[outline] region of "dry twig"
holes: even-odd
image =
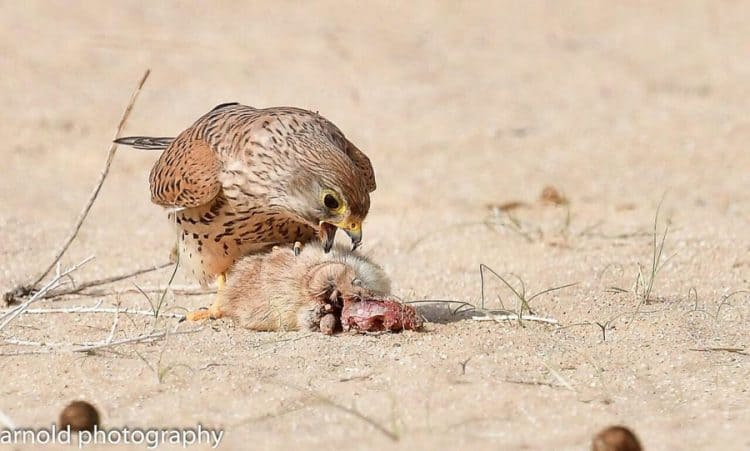
[[[76,306],[65,308],[50,308],[28,309],[23,313],[28,314],[50,314],[73,313],[115,313],[113,314],[122,313],[128,315],[155,316],[152,310],[140,310],[127,308],[105,307],[98,307],[102,303],[100,302],[93,306]],[[184,315],[176,313],[160,313],[161,317],[179,318],[178,319],[184,318]],[[10,310],[0,311],[0,313],[4,313]]]
[[[99,342],[89,343],[70,349],[70,344],[62,343],[47,343],[8,339],[4,340],[6,344],[10,344],[22,346],[33,346],[43,348],[35,350],[23,350],[4,353],[0,353],[0,356],[14,356],[40,354],[50,354],[56,351],[65,352],[90,352],[118,346],[126,344],[143,343],[150,343],[164,339],[168,336],[194,333],[203,329],[203,326],[198,328],[184,331],[169,331],[154,332],[133,337],[117,340],[112,340],[111,332],[106,339]],[[68,349],[61,349],[67,347]]]
[[[537,316],[535,315],[521,315],[520,319],[518,314],[515,313],[501,314],[486,313],[488,314],[481,316],[472,316],[472,320],[479,321],[493,321],[497,322],[506,321],[518,321],[518,320],[539,322],[554,325],[558,325],[559,323],[556,319]]]
[[[28,285],[17,287],[10,292],[5,294],[6,303],[10,303],[15,299],[31,294],[47,275],[56,267],[71,244],[77,236],[80,229],[95,201],[108,174],[117,149],[117,144],[113,142],[110,146],[105,163],[99,179],[90,196],[80,213],[71,231],[63,243],[50,264]],[[140,92],[150,73],[150,70],[146,70],[131,97],[118,125],[115,135],[115,139],[119,138],[123,128],[133,108],[135,102]]]
[[[106,296],[116,294],[127,294],[136,293],[140,294],[147,293],[163,293],[165,289],[177,295],[190,296],[197,296],[211,294],[215,293],[215,290],[205,289],[200,287],[177,285],[173,285],[168,287],[150,286],[139,286],[140,289],[133,287],[118,289],[110,289],[88,290],[74,294],[77,296],[96,297]],[[48,297],[57,297],[53,294]]]
[[[49,282],[31,297],[19,305],[7,311],[0,321],[0,331],[19,315],[25,311],[33,303],[43,298],[46,293],[60,285],[62,280],[67,277],[73,272],[92,260],[95,257],[91,256],[81,262],[58,274]]]
[[[143,268],[129,272],[125,274],[87,281],[70,288],[62,290],[58,290],[48,293],[47,298],[54,298],[74,294],[87,294],[82,292],[89,288],[102,285],[110,284],[140,275],[162,269],[172,265],[171,261],[166,263],[146,268]]]
[[[169,335],[174,335],[192,333],[196,332],[202,329],[202,327],[199,328],[186,331],[174,332],[162,331],[114,341],[110,341],[106,340],[101,342],[83,346],[72,349],[72,352],[89,352],[100,349],[113,347],[125,344],[140,343],[149,343],[163,339]]]
[[[750,352],[745,349],[747,348],[737,347],[710,347],[706,348],[691,348],[690,351],[705,352],[725,352],[738,354],[743,355],[750,355]]]
[[[326,405],[342,412],[350,415],[368,424],[394,442],[399,441],[400,437],[397,431],[390,429],[374,419],[364,414],[354,407],[348,407],[338,403],[337,402],[310,388],[305,388],[290,384],[279,384],[297,390],[308,395],[313,400],[321,404]]]

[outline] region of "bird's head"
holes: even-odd
[[[366,183],[360,176],[355,166],[343,158],[333,157],[324,165],[317,165],[308,171],[297,174],[290,190],[292,209],[307,222],[318,228],[321,242],[326,253],[331,249],[337,229],[343,229],[352,240],[352,249],[356,249],[362,241],[362,223],[369,211],[370,199]]]

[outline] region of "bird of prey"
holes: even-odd
[[[374,172],[368,157],[346,138],[335,125],[315,112],[289,107],[279,107],[260,109],[235,103],[218,105],[174,138],[126,137],[114,141],[141,149],[164,150],[150,172],[151,201],[168,209],[170,219],[177,228],[179,261],[185,263],[203,287],[215,279],[221,292],[226,281],[226,274],[236,260],[246,255],[268,251],[274,246],[291,245],[298,251],[301,244],[319,238],[326,253],[331,247],[338,227],[350,236],[354,249],[361,243],[361,225],[370,208],[370,194],[376,187]],[[186,319],[195,320],[221,317],[219,305],[215,301],[211,308],[190,313]]]

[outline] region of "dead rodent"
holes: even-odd
[[[599,432],[593,439],[591,450],[594,451],[642,451],[641,445],[634,433],[627,428],[622,426],[610,426]]]
[[[353,329],[362,331],[381,330],[400,330],[404,328],[417,328],[421,323],[394,324],[399,321],[391,318],[398,312],[399,318],[412,318],[402,312],[416,315],[412,308],[387,298],[390,291],[390,281],[382,268],[360,254],[338,246],[326,254],[319,245],[308,243],[296,257],[291,248],[279,247],[266,254],[248,256],[238,262],[229,275],[227,285],[220,295],[220,308],[224,315],[235,319],[240,326],[256,330],[270,331],[287,330],[320,331],[329,334],[341,329],[341,316],[346,303],[354,313],[365,311],[364,318],[356,317],[351,321],[346,317],[346,330],[351,325],[364,324]],[[352,308],[353,303],[364,303],[377,302],[382,308]],[[367,312],[371,312],[372,320],[368,322]],[[384,315],[388,317],[383,320],[375,317]],[[382,329],[384,323],[390,328]]]
[[[99,427],[99,414],[95,407],[86,401],[77,400],[70,403],[61,411],[59,418],[59,427],[62,429],[69,427],[73,431],[93,431],[95,426]]]

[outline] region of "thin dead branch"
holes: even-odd
[[[86,297],[102,297],[111,295],[124,294],[163,293],[166,287],[152,286],[141,286],[140,289],[133,287],[118,289],[101,289],[87,290],[75,293],[75,296]],[[215,290],[208,289],[204,289],[200,287],[177,285],[169,286],[169,291],[176,295],[189,296],[195,296],[206,295],[215,293]],[[46,298],[54,298],[59,297],[55,294],[51,294]]]
[[[549,318],[533,315],[521,315],[520,319],[518,314],[514,313],[504,314],[496,314],[488,313],[483,316],[472,316],[472,320],[479,321],[493,321],[497,322],[508,321],[518,321],[518,320],[538,322],[555,325],[559,325],[559,322],[553,318]]]
[[[171,261],[163,264],[153,266],[151,267],[138,269],[124,274],[84,282],[68,289],[58,290],[47,294],[46,298],[52,298],[75,294],[78,294],[89,288],[104,285],[110,284],[162,269],[172,265]]]
[[[0,353],[0,356],[15,356],[41,354],[51,354],[57,352],[62,352],[85,353],[102,350],[128,344],[143,343],[150,343],[164,339],[168,336],[187,334],[198,332],[204,328],[199,326],[199,328],[183,331],[161,331],[118,340],[112,340],[112,334],[102,341],[77,346],[64,343],[49,343],[35,342],[11,339],[4,340],[6,344],[40,347],[42,349],[13,351],[4,353]]]
[[[94,306],[76,306],[65,308],[48,308],[28,309],[23,313],[28,314],[53,314],[76,313],[82,313],[93,314],[97,313],[108,314],[115,314],[120,313],[128,315],[154,316],[154,312],[149,310],[141,310],[126,308],[106,307],[100,307],[96,305]],[[184,315],[176,313],[160,313],[161,317],[177,318],[179,319],[184,318]],[[0,313],[4,313],[10,310],[6,310],[4,311],[0,311]]]
[[[49,273],[57,266],[61,259],[77,236],[94,203],[97,198],[105,180],[108,174],[118,146],[114,141],[110,146],[106,159],[105,164],[98,181],[91,193],[86,203],[80,213],[69,234],[63,242],[50,264],[28,285],[17,287],[5,295],[6,302],[10,303],[15,299],[26,296],[33,293],[36,288]],[[119,138],[123,128],[129,117],[138,96],[150,73],[150,70],[146,70],[139,82],[130,99],[121,118],[115,133],[114,139]]]
[[[135,337],[118,340],[107,342],[106,340],[102,342],[83,346],[72,349],[72,352],[88,352],[119,346],[124,344],[143,343],[149,343],[163,339],[168,336],[194,333],[203,329],[203,327],[198,328],[185,331],[174,331],[170,332],[166,331],[156,332]]]
[[[706,348],[692,348],[689,350],[700,352],[726,352],[749,356],[750,352],[745,349],[747,348],[735,347],[710,347]]]
[[[350,415],[368,424],[394,442],[399,441],[400,437],[397,431],[393,431],[374,419],[364,414],[354,407],[348,407],[338,403],[332,399],[312,389],[300,387],[292,384],[279,384],[294,389],[306,394],[311,399],[321,404],[326,405],[342,412]]]
[[[27,300],[6,312],[0,321],[0,330],[1,330],[22,313],[28,309],[31,304],[43,298],[46,293],[60,285],[62,280],[81,267],[92,260],[94,257],[90,256],[79,263],[58,274],[43,287]]]

